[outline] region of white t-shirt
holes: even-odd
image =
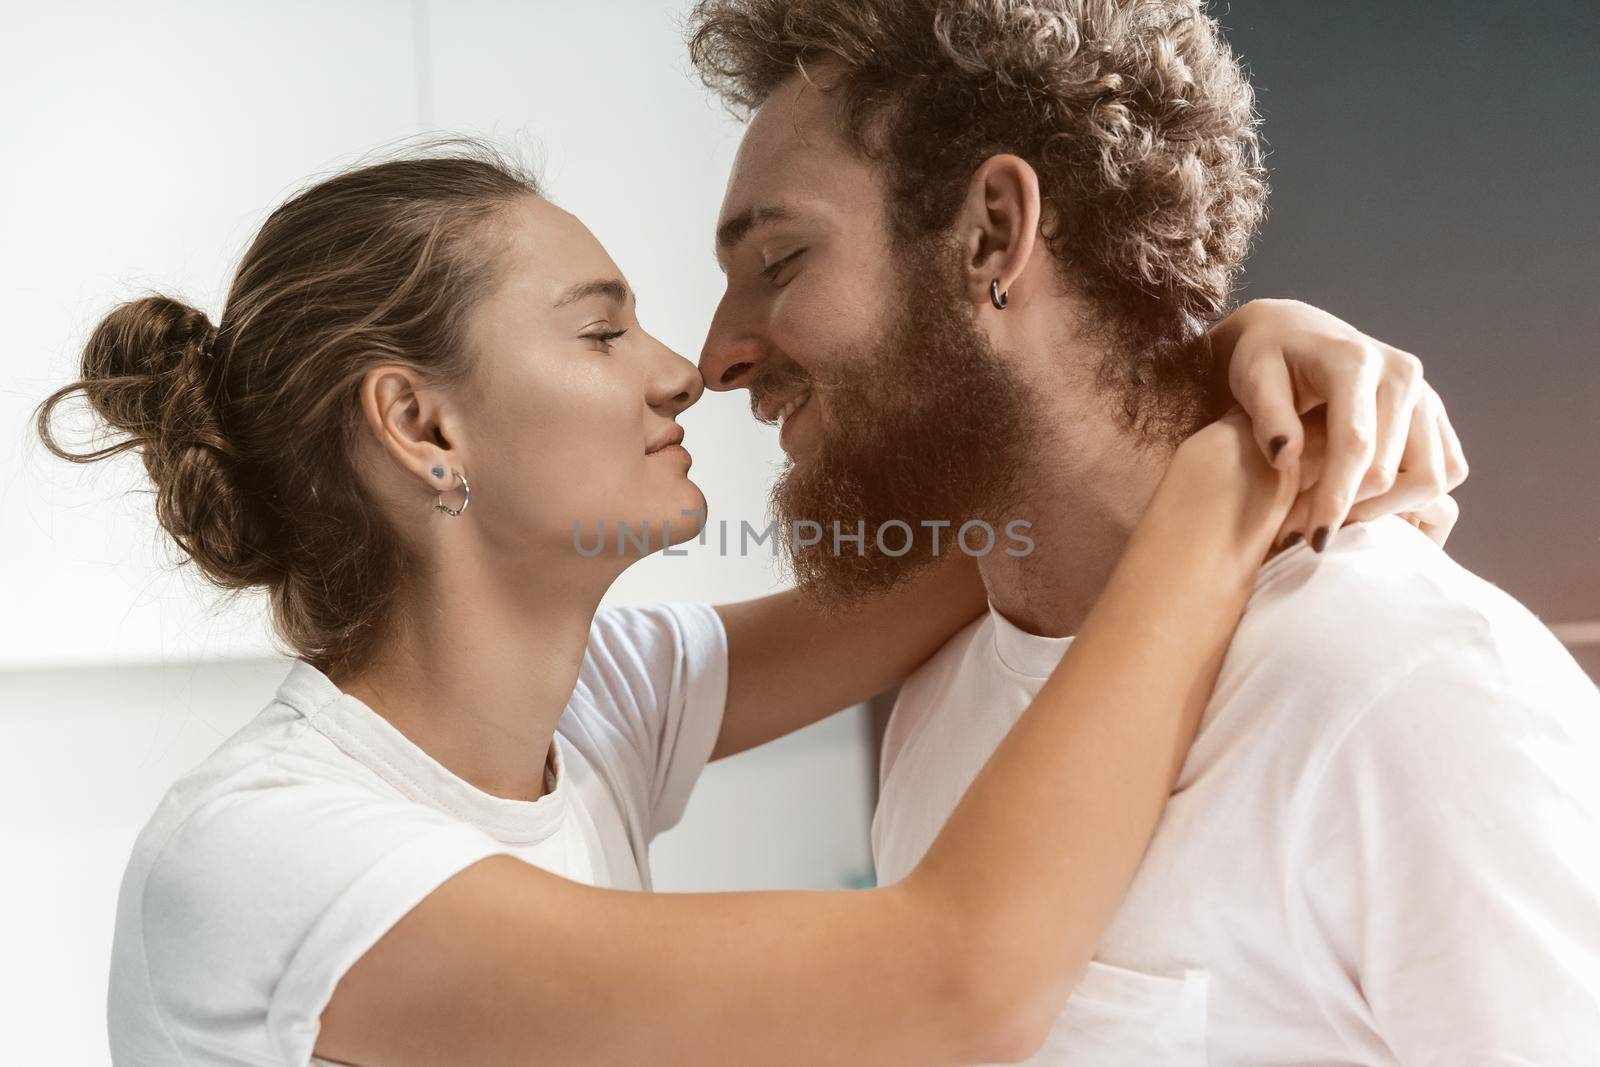
[[[726,637],[717,614],[706,604],[604,609],[595,619],[574,692],[554,736],[556,788],[535,802],[485,794],[444,768],[376,713],[305,661],[296,660],[271,704],[170,790],[135,843],[119,897],[109,994],[110,1045],[117,1067],[240,1064],[302,1067],[311,1062],[321,1014],[338,980],[395,922],[452,875],[486,856],[505,853],[574,880],[606,887],[649,890],[648,847],[651,837],[676,823],[720,731],[727,681]]]
[[[1392,517],[1340,529],[1322,557],[1302,545],[1272,558],[1261,572],[1175,792],[1125,902],[1035,1064],[1080,1067],[1399,1064],[1445,1067],[1591,1067],[1600,1063],[1600,693],[1544,626],[1511,597],[1465,570],[1405,521]],[[951,640],[904,685],[887,731],[873,840],[880,881],[896,882],[917,863],[977,772],[1040,687],[1072,639],[1031,636],[992,611]]]

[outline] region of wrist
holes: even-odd
[[[1280,472],[1267,463],[1254,439],[1248,418],[1237,411],[1195,433],[1178,447],[1157,491],[1157,501],[1200,534],[1202,530],[1217,536],[1220,548],[1237,550],[1242,556],[1259,562],[1265,555],[1277,530],[1285,519],[1296,495],[1297,477],[1294,472]]]

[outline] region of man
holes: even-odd
[[[962,523],[1028,521],[1032,551],[979,559],[992,608],[927,662],[904,686],[888,730],[874,834],[880,880],[897,881],[917,862],[989,754],[1069,645],[1168,461],[1173,444],[1220,412],[1216,373],[1203,329],[1224,311],[1265,198],[1250,88],[1214,23],[1189,0],[702,0],[691,19],[693,59],[724,100],[754,112],[727,189],[717,253],[729,278],[700,365],[710,388],[745,388],[793,461],[773,493],[780,519],[839,524],[860,541],[826,537],[792,559],[802,585],[841,601],[876,593],[946,552]],[[1455,448],[1447,423],[1406,381],[1354,411],[1349,377],[1375,373],[1369,361],[1331,365],[1332,384],[1295,370],[1296,402],[1303,412],[1326,400],[1331,440],[1370,437],[1374,424],[1412,419],[1404,455],[1335,448],[1316,490],[1262,571],[1174,796],[1096,961],[1034,1063],[1127,1064],[1592,1064],[1600,1046],[1600,695],[1554,638],[1521,606],[1393,516],[1396,493],[1423,501],[1438,491],[1392,476],[1438,466]],[[1281,383],[1282,362],[1241,360],[1240,315],[1211,333],[1224,350],[1232,345],[1236,393]],[[918,533],[908,551],[886,551],[872,532],[898,520]],[[1273,308],[1328,329],[1308,308]],[[1271,424],[1267,451],[1291,454]]]

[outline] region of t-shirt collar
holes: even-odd
[[[1010,621],[990,602],[988,606],[993,627],[995,653],[1001,664],[1014,673],[1027,677],[1041,679],[1048,677],[1073,640],[1073,636],[1049,637],[1029,633]]]
[[[532,843],[546,838],[558,828],[564,816],[571,790],[565,746],[559,733],[553,737],[556,789],[535,801],[500,797],[484,792],[451,772],[365,703],[341,691],[331,679],[306,660],[296,659],[278,690],[277,698],[304,716],[309,724],[345,752],[410,799],[429,805],[471,823],[505,843]]]

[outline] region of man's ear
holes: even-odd
[[[956,231],[963,243],[969,295],[975,302],[990,303],[992,285],[1006,303],[1016,295],[1010,292],[1033,256],[1041,219],[1041,201],[1037,173],[1027,161],[1013,154],[1000,154],[987,158],[973,174],[957,220]]]

